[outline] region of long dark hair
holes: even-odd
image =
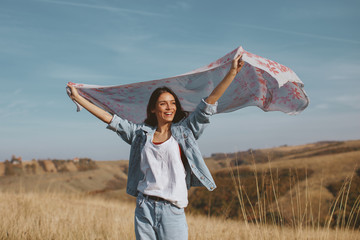
[[[170,93],[174,97],[176,105],[176,112],[174,117],[173,122],[176,123],[180,121],[184,118],[188,116],[188,112],[183,110],[181,106],[181,104],[177,96],[170,88],[164,86],[158,88],[154,90],[150,97],[147,107],[147,117],[144,122],[146,124],[151,126],[156,127],[158,123],[155,113],[152,113],[152,110],[154,110],[156,106],[157,101],[161,94],[166,92]]]

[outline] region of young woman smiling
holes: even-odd
[[[108,128],[114,131],[126,142],[131,145],[127,186],[127,193],[138,198],[135,213],[135,233],[137,239],[188,239],[188,229],[184,209],[188,204],[187,190],[192,186],[203,186],[212,191],[217,187],[203,159],[196,141],[201,135],[211,116],[216,112],[217,102],[229,86],[244,64],[239,54],[232,62],[231,68],[223,80],[219,83],[208,97],[200,102],[195,111],[189,114],[182,109],[179,99],[173,91],[166,87],[158,88],[152,93],[147,106],[147,117],[143,124],[136,124],[109,113],[93,104],[78,94],[75,86],[67,85],[71,90],[71,98],[101,120],[108,124]]]

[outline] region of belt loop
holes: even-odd
[[[140,193],[144,199],[148,201],[149,199],[149,195],[143,194],[141,191]]]
[[[142,197],[144,199],[148,200],[147,195],[143,194],[142,192],[138,191],[138,196]]]

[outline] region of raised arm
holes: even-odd
[[[242,54],[238,56],[232,61],[232,65],[229,71],[222,81],[218,84],[212,92],[205,101],[210,104],[213,104],[218,101],[219,98],[223,95],[226,90],[230,85],[235,77],[240,71],[244,64],[242,60]]]
[[[70,97],[86,109],[95,116],[104,122],[108,124],[111,122],[113,116],[109,113],[102,109],[98,107],[84,98],[80,95],[78,93],[77,89],[73,86],[69,84],[67,86],[71,89],[71,93]]]

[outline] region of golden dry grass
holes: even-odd
[[[344,152],[308,157],[301,157],[304,155],[322,150],[336,149],[336,143],[319,143],[296,146],[288,147],[282,147],[263,150],[269,153],[269,162],[265,163],[259,163],[251,165],[246,165],[235,168],[232,171],[245,168],[260,171],[282,169],[298,169],[303,168],[311,170],[312,174],[306,178],[306,181],[300,182],[284,195],[277,199],[279,207],[281,208],[281,214],[283,218],[288,219],[295,218],[294,221],[299,218],[305,216],[314,224],[324,220],[329,213],[335,198],[326,187],[330,184],[347,178],[351,178],[354,174],[356,169],[360,168],[360,150],[354,151]],[[284,157],[272,159],[271,155],[271,151],[282,151],[290,153],[295,150],[295,153],[286,155]],[[341,147],[360,147],[360,140],[342,142]],[[281,181],[289,181],[289,179],[281,179]]]
[[[0,199],[0,212],[2,217],[0,223],[0,238],[3,239],[133,239],[133,234],[132,213],[133,205],[128,203],[121,204],[117,202],[106,201],[93,198],[84,198],[79,196],[67,194],[39,193],[2,193]]]
[[[5,177],[0,177],[0,239],[134,239],[133,215],[135,206],[133,198],[127,196],[124,189],[114,190],[91,196],[85,194],[106,188],[106,183],[113,179],[115,174],[126,180],[126,175],[122,171],[122,167],[127,165],[127,161],[112,161],[110,162],[97,162],[99,169],[83,172],[53,173],[42,173],[35,175],[28,175]],[[277,199],[283,218],[294,218],[295,223],[292,228],[281,226],[259,224],[251,224],[239,221],[202,216],[188,215],[187,219],[189,227],[189,239],[327,239],[360,239],[359,231],[353,231],[349,228],[330,229],[316,223],[319,217],[328,214],[335,198],[326,187],[329,183],[335,182],[350,176],[354,173],[354,169],[360,167],[360,151],[340,152],[336,154],[319,155],[309,157],[309,153],[314,153],[326,149],[334,148],[334,144],[325,145],[316,143],[301,146],[285,147],[263,150],[269,152],[271,162],[244,166],[248,168],[255,168],[259,171],[267,169],[284,169],[305,168],[313,170],[313,174],[303,181],[293,186],[292,190]],[[212,170],[228,168],[227,160],[208,159],[207,163]],[[271,160],[271,150],[290,153],[283,157]],[[360,147],[360,140],[344,142],[343,147]],[[310,217],[312,224],[296,219],[300,216]]]
[[[0,196],[0,212],[1,216],[0,225],[0,239],[61,239],[78,240],[85,239],[89,240],[94,239],[134,239],[134,228],[133,224],[134,212],[134,203],[116,201],[77,195],[53,193],[2,193]],[[357,231],[340,231],[328,229],[309,229],[303,228],[293,229],[268,225],[254,225],[232,220],[223,220],[215,218],[209,218],[202,216],[193,216],[189,215],[187,219],[189,227],[189,239],[199,240],[212,239],[296,239],[360,239],[360,233]]]

